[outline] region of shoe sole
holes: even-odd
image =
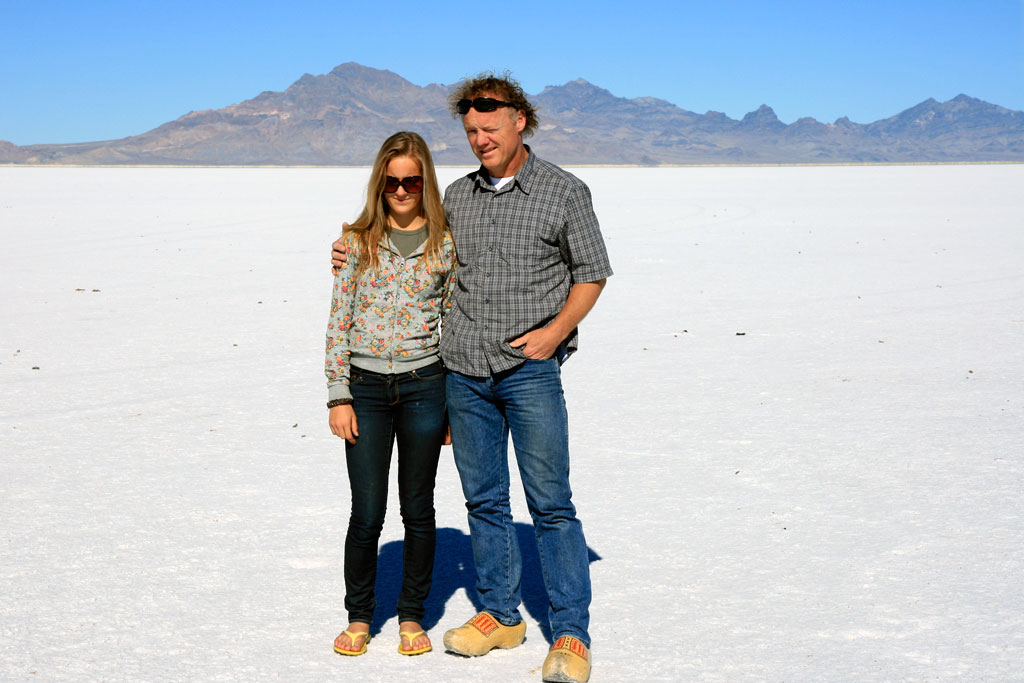
[[[484,656],[496,649],[511,649],[522,645],[523,640],[521,642],[511,645],[496,645],[484,652],[480,653],[469,653],[457,650],[445,643],[445,652],[448,653],[467,658]]]
[[[496,649],[512,649],[519,646],[517,645],[510,645],[508,646],[496,646],[484,652],[476,654],[477,653],[470,653],[462,652],[452,648],[448,647],[445,648],[445,652],[451,654],[462,657],[468,658],[485,656]]]

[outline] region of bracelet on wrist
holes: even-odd
[[[340,398],[338,399],[334,399],[327,402],[327,407],[331,408],[342,405],[349,405],[353,404],[353,398]]]

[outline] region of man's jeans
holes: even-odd
[[[393,445],[397,437],[399,499],[405,531],[402,587],[397,606],[399,621],[421,621],[424,615],[423,604],[430,590],[434,559],[436,532],[433,499],[436,471],[445,428],[445,400],[443,374],[440,362],[414,371],[389,376],[352,367],[350,381],[359,434],[355,445],[346,442],[346,457],[352,496],[352,510],[345,542],[344,572],[346,587],[345,605],[351,621],[371,622],[376,602],[374,591],[376,576],[378,543],[384,520],[388,489],[388,475]]]
[[[487,377],[473,377],[449,371],[445,380],[454,454],[466,500],[474,559],[478,576],[477,589],[484,608],[506,626],[521,622],[520,603],[521,556],[510,508],[507,444],[511,433],[528,507],[534,524],[544,581],[549,598],[549,619],[553,636],[572,635],[590,645],[588,630],[591,587],[587,545],[570,496],[567,416],[557,360],[529,360],[515,369]]]

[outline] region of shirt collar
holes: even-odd
[[[529,195],[530,189],[531,181],[535,172],[535,157],[529,145],[524,145],[528,155],[526,160],[523,165],[515,175],[513,180],[499,191],[502,192],[510,190],[517,185],[523,193]],[[488,180],[489,174],[487,170],[481,165],[477,172],[476,179],[478,186],[489,189],[494,192],[493,187]]]

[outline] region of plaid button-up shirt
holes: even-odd
[[[508,343],[527,332],[545,326],[564,308],[572,284],[598,281],[613,274],[588,187],[576,177],[530,152],[524,165],[510,182],[496,192],[483,167],[451,184],[445,192],[444,205],[456,244],[458,272],[453,306],[441,337],[441,355],[446,367],[461,373],[481,377],[516,367],[526,359],[521,350]],[[578,335],[574,328],[558,352],[562,360],[577,349]]]

